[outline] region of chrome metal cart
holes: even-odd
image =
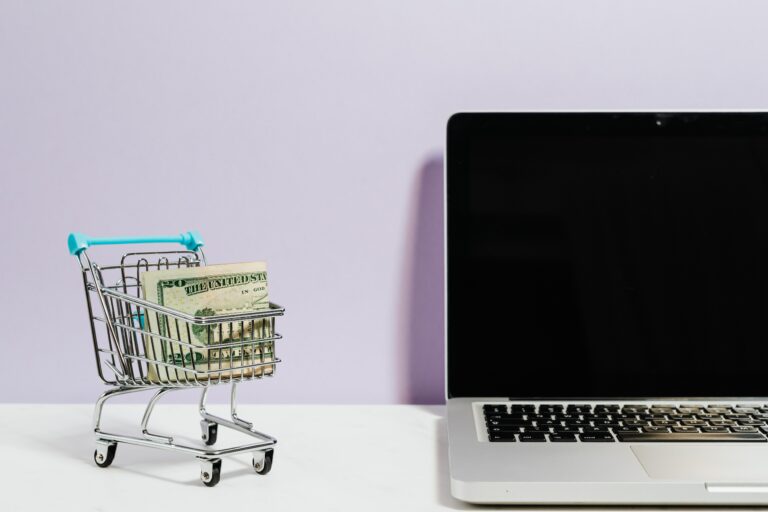
[[[272,303],[262,311],[203,317],[194,316],[144,300],[141,293],[140,278],[142,272],[159,269],[194,267],[206,265],[200,234],[193,231],[176,236],[129,238],[94,238],[72,232],[68,238],[68,249],[80,262],[98,375],[110,388],[99,397],[95,406],[93,425],[96,438],[95,463],[103,468],[109,466],[114,459],[118,442],[184,452],[195,456],[200,462],[202,482],[209,487],[219,483],[222,457],[247,452],[253,452],[253,466],[257,474],[267,474],[271,469],[276,439],[253,428],[253,423],[238,417],[236,399],[237,385],[241,382],[273,376],[279,359],[275,357],[275,342],[281,338],[275,331],[275,318],[284,314],[284,308]],[[199,405],[203,441],[209,448],[175,443],[172,437],[150,432],[149,421],[155,406],[162,396],[172,391],[191,387],[202,388]],[[140,425],[142,436],[106,432],[101,429],[102,410],[110,397],[156,389],[146,408]],[[118,263],[101,266],[89,257],[88,248],[97,245],[133,244],[153,244],[158,243],[179,243],[185,250],[142,252],[130,252],[123,255]],[[230,419],[217,416],[206,411],[206,399],[210,386],[230,383]],[[255,438],[257,442],[226,448],[214,448],[219,425]],[[200,345],[190,343],[192,330],[208,334],[206,339],[213,342],[202,347],[207,356],[205,365],[199,362]],[[152,322],[175,325],[175,329],[160,330],[152,326]],[[157,339],[162,343],[162,350],[157,350]],[[157,377],[161,368],[163,378]]]

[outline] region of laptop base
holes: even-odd
[[[489,442],[482,412],[482,405],[505,400],[497,398],[461,398],[448,400],[449,453],[452,495],[460,500],[478,504],[625,505],[768,505],[768,462],[768,443],[740,442],[689,442],[659,443],[651,442],[569,443]],[[729,401],[719,398],[716,402],[749,405],[755,402]],[[635,404],[664,404],[657,400],[646,402],[633,400]]]

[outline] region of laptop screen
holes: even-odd
[[[527,398],[739,397],[768,396],[768,165],[768,115],[764,114],[457,114],[449,121],[447,160],[447,274],[448,396],[480,396]]]

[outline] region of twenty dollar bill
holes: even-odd
[[[271,318],[197,325],[163,314],[148,310],[144,318],[144,330],[152,334],[145,336],[144,346],[147,358],[161,364],[148,364],[148,378],[153,382],[184,382],[233,377],[249,377],[273,372],[273,365],[252,366],[273,361],[273,341],[259,342],[273,336]],[[269,308],[266,262],[252,262],[236,264],[217,265],[150,271],[141,274],[141,285],[146,300],[181,312],[200,317],[213,317],[229,314],[253,312]],[[205,376],[194,372],[208,372]]]

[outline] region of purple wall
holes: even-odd
[[[765,65],[767,3],[762,2],[664,1],[352,1],[72,1],[0,2],[0,241],[2,348],[5,364],[0,374],[0,401],[89,402],[102,390],[95,373],[76,262],[65,251],[65,235],[72,229],[95,235],[164,234],[194,228],[204,233],[210,261],[269,260],[272,298],[288,307],[280,353],[285,362],[275,379],[242,387],[245,401],[371,403],[442,401],[442,157],[445,121],[459,110],[689,108],[768,108],[768,69]]]

